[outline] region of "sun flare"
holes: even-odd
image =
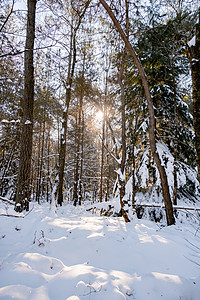
[[[97,112],[95,116],[95,118],[96,120],[101,122],[103,119],[103,115],[104,115],[102,111],[101,110],[97,111]]]

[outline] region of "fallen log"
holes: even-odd
[[[17,218],[23,218],[26,216],[24,215],[14,215],[4,214],[0,214],[0,216],[12,217]]]
[[[139,206],[143,207],[147,207],[160,208],[165,208],[164,205],[160,205],[148,204],[134,204],[133,207],[141,207]],[[177,206],[174,205],[173,207],[174,211],[175,209],[178,210],[189,210],[196,211],[200,211],[200,208],[185,207]]]
[[[8,203],[8,204],[15,205],[15,204],[16,203],[12,202],[6,198],[1,196],[0,195],[0,200],[1,200]]]

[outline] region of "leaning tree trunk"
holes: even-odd
[[[34,94],[34,74],[33,57],[33,53],[35,33],[35,18],[36,4],[36,0],[28,0],[28,9],[27,22],[26,41],[25,47],[24,66],[24,95],[22,105],[23,114],[22,121],[21,145],[20,152],[20,159],[19,168],[17,189],[16,196],[16,210],[21,211],[24,209],[29,210],[29,203],[31,190],[30,187],[32,148],[33,124],[33,116]]]
[[[191,57],[191,67],[192,79],[193,99],[193,118],[194,122],[195,138],[195,143],[197,160],[198,174],[198,179],[200,183],[200,7],[199,9],[199,22],[196,26],[196,40],[195,45],[191,46],[190,51]]]
[[[171,225],[175,223],[175,220],[173,214],[173,209],[169,191],[169,187],[166,172],[164,166],[162,166],[160,158],[157,151],[155,137],[155,120],[153,104],[148,84],[147,78],[145,72],[137,55],[120,25],[110,8],[104,0],[100,0],[100,2],[108,13],[114,24],[116,29],[119,33],[126,46],[127,49],[132,57],[137,68],[142,81],[143,86],[148,106],[149,118],[149,135],[151,151],[157,166],[160,176],[163,196],[165,205],[167,221],[167,225]]]

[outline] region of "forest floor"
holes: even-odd
[[[133,217],[132,222],[125,224],[122,218],[106,217],[98,216],[86,211],[84,207],[73,207],[70,203],[57,209],[56,213],[49,210],[48,204],[35,204],[31,212],[23,218],[18,218],[2,216],[3,213],[16,214],[11,207],[0,201],[0,299],[41,300],[121,300],[125,299],[150,300],[200,300],[200,234],[194,224],[185,223],[168,227],[163,227],[153,222],[146,220],[139,220]]]

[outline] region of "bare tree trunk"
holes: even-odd
[[[83,172],[83,167],[84,151],[84,114],[82,110],[82,114],[81,131],[81,153],[80,170],[79,187],[79,205],[81,205],[83,197],[83,184],[82,180]]]
[[[199,22],[196,26],[196,41],[195,45],[191,46],[190,49],[191,66],[192,78],[193,99],[193,115],[195,134],[195,143],[197,160],[198,174],[198,179],[200,183],[200,6],[199,8]]]
[[[132,209],[134,209],[135,201],[136,188],[135,177],[135,155],[134,150],[135,146],[133,144],[132,157]]]
[[[125,48],[122,59],[120,72],[119,77],[119,82],[121,90],[121,123],[122,127],[121,136],[122,150],[122,154],[120,166],[121,174],[117,177],[119,178],[120,194],[120,203],[121,207],[122,215],[124,218],[125,222],[130,222],[130,221],[126,212],[124,209],[125,204],[123,199],[125,195],[125,182],[126,172],[125,168],[126,160],[126,130],[125,126],[126,122],[125,111],[125,92],[123,79],[125,62],[126,60],[126,50]]]
[[[67,85],[66,90],[65,107],[63,113],[62,125],[60,141],[59,162],[59,173],[58,188],[57,186],[58,192],[58,196],[57,203],[61,206],[62,206],[63,198],[63,188],[64,172],[66,153],[66,142],[67,130],[68,114],[69,106],[71,98],[71,91],[74,72],[76,60],[76,41],[73,33],[73,29],[71,26],[70,49],[69,53],[68,72]]]
[[[125,86],[124,82],[126,58],[127,56],[126,45],[124,51],[124,52],[122,57],[120,70],[119,73],[119,83],[121,90],[121,123],[122,127],[121,136],[122,150],[122,154],[120,166],[121,174],[117,177],[119,177],[120,195],[120,203],[121,207],[122,215],[124,218],[125,222],[130,222],[130,221],[126,212],[124,209],[125,203],[124,204],[125,188],[126,184],[125,180],[126,176],[126,113],[125,106],[126,108],[125,97]],[[128,40],[129,32],[129,5],[127,1],[128,0],[125,1],[126,7],[126,34]]]
[[[76,161],[75,169],[74,184],[74,195],[73,193],[74,206],[78,205],[77,204],[81,205],[81,201],[79,193],[80,176],[79,172],[80,162],[80,155],[81,137],[81,123],[82,105],[82,100],[84,99],[80,99],[78,111],[78,117],[77,132],[77,136],[76,151],[75,155]]]
[[[109,201],[110,189],[110,166],[109,153],[107,153],[106,156],[106,187],[105,202]],[[109,148],[108,137],[108,111],[106,107],[106,146],[107,150]]]
[[[62,206],[63,198],[63,186],[64,172],[66,153],[66,144],[67,128],[68,114],[69,104],[71,96],[71,88],[70,88],[66,90],[66,105],[65,109],[63,113],[63,118],[61,135],[60,140],[59,162],[59,174],[58,179],[59,177],[58,184],[58,188],[57,186],[58,194],[57,203],[61,206]]]
[[[40,202],[42,180],[43,166],[44,146],[45,130],[45,121],[42,121],[44,122],[40,124],[39,143],[38,152],[38,162],[37,179],[36,196],[36,200],[39,204]]]
[[[103,200],[103,183],[104,167],[104,150],[105,134],[105,104],[103,108],[103,112],[102,129],[102,136],[101,153],[101,163],[100,180],[100,202],[104,201]]]
[[[78,122],[79,124],[79,118],[78,113],[79,115],[79,111],[78,102],[77,104],[76,120],[75,135],[75,145],[74,162],[74,175],[73,192],[73,205],[76,206],[78,201],[78,180],[79,162],[79,138],[78,133],[79,129],[78,126],[79,128]]]
[[[80,180],[79,165],[81,169],[81,155],[80,157],[81,151],[81,140],[82,126],[83,106],[84,89],[85,73],[85,52],[84,50],[83,66],[81,78],[80,91],[80,95],[78,109],[78,114],[77,133],[77,139],[76,158],[75,176],[74,179],[74,192],[75,190],[74,197],[74,205],[75,207],[78,202],[80,206],[81,204],[81,196],[79,193],[79,188],[81,183]]]
[[[8,160],[7,158],[7,163],[5,165],[2,169],[3,170],[2,175],[0,179],[0,195],[3,195],[4,185],[4,178],[6,177],[6,173],[7,173],[12,163],[15,149],[16,147],[16,142],[14,142],[10,150],[10,154]],[[3,157],[2,161],[5,161]]]
[[[20,211],[24,209],[29,210],[30,190],[31,192],[30,185],[31,168],[32,148],[33,124],[33,116],[34,94],[34,74],[33,57],[33,53],[35,33],[35,18],[36,4],[36,0],[28,0],[28,11],[27,22],[26,43],[25,47],[24,68],[24,96],[22,106],[23,111],[22,126],[21,142],[20,155],[20,161],[19,168],[17,189],[16,196],[16,210]]]
[[[38,193],[39,197],[38,199],[38,203],[40,203],[41,190],[42,186],[41,187],[42,183],[43,167],[43,162],[44,150],[44,146],[45,130],[45,121],[43,121],[42,128],[42,134],[41,153],[39,163],[39,189]]]
[[[156,146],[155,135],[155,120],[153,104],[151,97],[147,79],[145,72],[137,55],[135,51],[129,41],[126,35],[122,29],[119,23],[110,8],[104,0],[100,0],[100,2],[103,6],[109,15],[113,22],[117,31],[118,31],[135,63],[141,78],[145,93],[148,106],[149,118],[149,135],[151,151],[157,166],[160,176],[163,195],[165,205],[167,222],[168,225],[171,225],[175,223],[175,220],[173,215],[173,211],[172,204],[169,191],[169,187],[166,172],[164,166],[162,166],[161,161],[158,154]]]
[[[40,165],[41,149],[41,137],[42,127],[42,123],[40,123],[39,132],[38,142],[37,153],[38,151],[37,160],[37,165],[36,180],[36,197],[35,201],[39,203],[39,186],[40,184],[39,179],[40,169]]]
[[[173,205],[177,205],[177,201],[178,185],[177,170],[178,172],[178,161],[177,163],[178,155],[178,118],[177,101],[177,92],[175,78],[173,63],[172,61],[172,73],[173,79],[174,97],[174,107],[175,121],[174,119],[175,125],[175,129],[174,146],[174,169],[173,173],[174,179],[173,199]]]
[[[109,128],[111,135],[111,136],[113,143],[114,146],[116,145],[116,141],[114,133],[111,125],[109,120],[107,120],[107,124]],[[114,147],[114,148],[115,154],[115,158],[118,159],[119,159],[119,155],[117,149],[117,147]]]
[[[49,158],[50,152],[50,125],[48,128],[48,134],[47,139],[48,137],[47,144],[47,183],[46,183],[47,185],[46,189],[47,193],[47,202],[49,202],[49,196],[50,180],[50,156]]]

